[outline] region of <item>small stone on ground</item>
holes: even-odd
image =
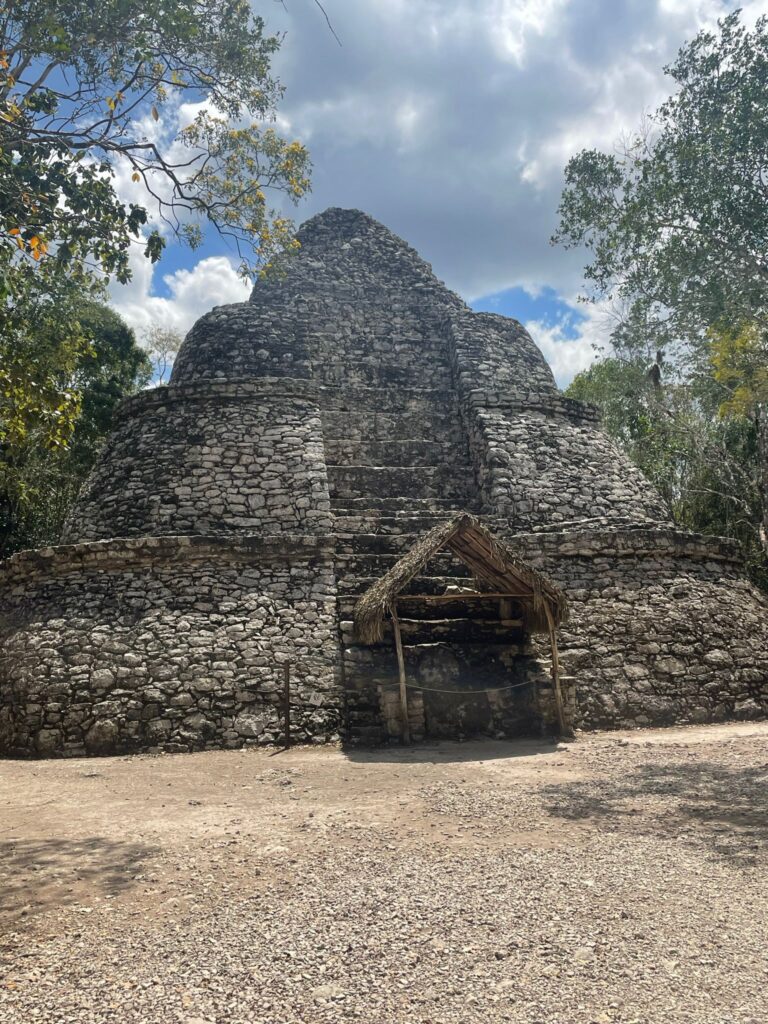
[[[497,1024],[765,1024],[768,980],[768,724],[587,735],[565,749],[535,741],[452,744],[363,752],[307,747],[273,755],[260,751],[0,764],[0,1023],[16,1024]]]

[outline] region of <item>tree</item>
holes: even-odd
[[[671,451],[671,419],[667,412],[669,397],[667,391],[658,386],[658,378],[649,371],[647,365],[637,360],[626,360],[608,358],[597,362],[576,376],[566,391],[567,396],[596,405],[600,408],[604,427],[622,446],[653,483],[673,510],[679,509],[679,488],[680,466],[675,466]]]
[[[199,242],[199,215],[235,243],[249,270],[260,267],[271,247],[284,241],[282,218],[270,217],[265,190],[279,190],[295,201],[308,189],[306,150],[296,141],[285,141],[269,124],[283,90],[270,73],[270,60],[280,44],[243,0],[104,0],[97,4],[83,0],[9,0],[0,19],[0,146],[3,187],[3,235],[34,261],[49,255],[61,265],[83,265],[90,259],[122,281],[129,277],[128,255],[137,233],[151,216],[145,201],[125,204],[115,190],[115,171],[121,165],[153,200],[164,227],[194,245]],[[156,227],[145,240],[144,255],[157,260],[165,240]],[[176,125],[183,104],[190,110],[188,124]]]
[[[79,396],[73,385],[76,367],[87,351],[88,342],[77,316],[81,294],[75,280],[59,275],[48,264],[19,286],[18,275],[28,275],[29,268],[23,266],[14,274],[15,286],[3,297],[0,284],[0,453],[12,452],[26,445],[30,439],[43,446],[53,448],[67,443],[79,413]]]
[[[70,391],[79,395],[78,407],[79,415],[68,444],[53,447],[41,443],[37,431],[29,432],[11,448],[0,449],[0,555],[4,557],[18,549],[56,541],[66,516],[110,429],[114,409],[123,398],[146,386],[152,376],[152,366],[146,352],[137,344],[134,334],[114,311],[98,303],[86,302],[73,309],[87,345],[86,353],[67,374],[61,367],[52,387],[62,393]]]
[[[158,324],[154,324],[145,331],[144,340],[147,353],[153,365],[155,379],[158,384],[165,384],[170,375],[175,358],[178,353],[183,342],[183,337],[179,332],[171,328],[164,328]]]
[[[742,544],[750,567],[758,582],[768,583],[759,530],[761,504],[757,454],[757,432],[749,420],[719,414],[720,390],[711,376],[685,381],[667,376],[663,363],[644,363],[611,357],[600,360],[574,378],[566,393],[571,397],[596,404],[602,411],[604,428],[617,440],[665,498],[677,522],[694,531],[736,537]]]
[[[737,11],[719,22],[718,32],[702,32],[682,48],[676,61],[666,69],[677,89],[618,154],[586,149],[568,162],[555,240],[569,246],[587,246],[591,259],[586,269],[587,299],[610,295],[627,311],[612,335],[617,354],[646,362],[657,349],[682,383],[709,381],[712,392],[721,391],[716,406],[722,417],[742,419],[759,439],[758,450],[768,456],[768,420],[765,397],[751,368],[768,365],[768,88],[768,21],[762,17],[749,32]],[[763,537],[768,526],[768,468],[760,474]],[[738,347],[736,339],[749,338],[749,359],[736,358]],[[752,399],[747,404],[732,400],[746,388]]]
[[[81,394],[81,412],[75,428],[72,445],[73,455],[80,451],[91,462],[95,451],[111,428],[114,410],[123,398],[140,390],[150,383],[152,375],[152,365],[147,353],[138,343],[134,333],[114,310],[100,303],[86,302],[79,309],[79,321],[89,341],[89,352],[79,363],[76,373],[76,386]]]
[[[270,73],[270,61],[279,45],[245,0],[60,0],[8,0],[0,12],[0,360],[7,371],[0,381],[4,395],[0,440],[11,445],[44,422],[50,427],[47,444],[65,443],[78,409],[75,393],[56,393],[49,385],[83,355],[85,342],[77,321],[68,316],[55,325],[48,314],[68,308],[111,276],[122,282],[130,277],[129,257],[137,243],[147,259],[159,260],[168,233],[196,247],[206,224],[227,238],[239,253],[244,274],[263,270],[294,246],[290,222],[270,209],[267,195],[279,193],[295,202],[308,190],[308,155],[299,142],[282,138],[271,123],[283,89]],[[46,332],[49,355],[60,361],[49,375],[48,358],[38,361],[34,355],[40,334]],[[125,189],[136,188],[136,201],[124,200]]]

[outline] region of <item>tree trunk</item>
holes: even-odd
[[[758,468],[758,483],[760,494],[762,510],[761,525],[761,539],[764,550],[768,551],[768,403],[758,403],[755,411],[757,431]]]

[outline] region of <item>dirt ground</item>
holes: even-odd
[[[451,744],[362,752],[323,748],[36,762],[0,762],[0,1023],[99,1024],[313,1024],[348,1020],[372,1024],[612,1024],[764,1024],[768,1011],[768,723],[588,735],[567,746],[530,741]]]

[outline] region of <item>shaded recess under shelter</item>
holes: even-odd
[[[563,591],[517,555],[509,545],[502,542],[469,513],[462,513],[426,533],[393,567],[361,596],[354,609],[355,632],[362,642],[373,646],[384,641],[387,620],[391,625],[398,668],[397,693],[385,684],[380,689],[382,712],[390,737],[405,740],[465,731],[492,733],[513,723],[531,728],[553,726],[561,734],[571,734],[574,709],[572,688],[564,698],[555,631],[567,614],[567,601]],[[403,626],[422,631],[426,644],[456,623],[465,635],[484,629],[490,631],[490,642],[518,655],[516,666],[507,662],[510,683],[486,690],[484,675],[469,679],[470,687],[436,688],[408,681],[402,637]],[[475,588],[449,586],[443,594],[404,593],[438,552],[449,551],[471,572]],[[540,663],[526,656],[530,634],[545,632],[550,639],[550,686],[542,675]]]

